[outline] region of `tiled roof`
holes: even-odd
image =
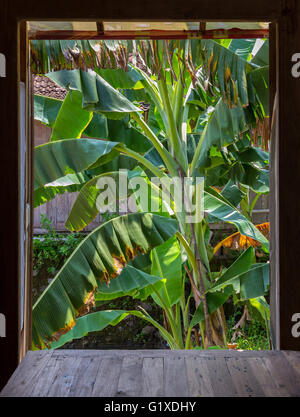
[[[37,94],[62,100],[64,100],[65,97],[67,93],[67,90],[61,87],[60,87],[51,80],[48,78],[44,76],[35,75],[34,77],[33,75],[34,94]]]

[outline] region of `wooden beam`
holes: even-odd
[[[133,21],[170,21],[174,20],[183,21],[261,21],[273,21],[280,15],[281,5],[281,0],[264,1],[260,0],[231,0],[227,2],[223,0],[190,0],[186,3],[179,0],[149,1],[132,0],[129,2],[120,1],[102,0],[100,8],[99,0],[90,0],[86,2],[82,2],[74,0],[51,0],[53,1],[46,0],[37,7],[36,1],[32,0],[16,0],[10,3],[11,14],[29,20],[41,20],[82,21],[86,20],[97,21],[120,21],[124,20]]]
[[[278,166],[277,179],[279,197],[278,208],[279,208],[278,219],[279,234],[277,239],[279,262],[279,281],[278,286],[279,294],[279,322],[280,332],[278,336],[279,342],[278,348],[283,349],[300,350],[300,337],[292,337],[292,316],[296,313],[300,313],[300,284],[299,271],[300,249],[299,241],[300,231],[300,196],[299,191],[300,173],[300,69],[296,78],[292,74],[293,65],[292,58],[295,53],[300,54],[300,2],[295,0],[285,0],[284,5],[284,11],[278,22],[278,45],[277,49],[278,69],[277,85],[279,110],[279,121]]]
[[[71,30],[65,31],[61,30],[53,31],[39,31],[31,35],[29,39],[40,40],[60,40],[79,39],[83,40],[90,39],[113,39],[117,40],[138,39],[219,39],[266,38],[270,35],[268,29],[256,29],[252,30],[233,28],[231,29],[196,30],[184,30],[180,31],[172,30],[168,31],[162,30],[146,30],[124,31],[81,31]]]

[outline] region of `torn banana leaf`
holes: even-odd
[[[112,219],[100,226],[87,236],[76,249],[35,304],[33,308],[33,347],[39,349],[49,346],[53,340],[57,340],[74,326],[78,317],[86,314],[95,303],[94,295],[102,281],[109,284],[110,280],[120,275],[126,264],[140,253],[146,253],[163,243],[176,233],[178,226],[176,220],[150,214],[135,213]]]

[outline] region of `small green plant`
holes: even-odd
[[[51,275],[54,275],[57,270],[62,266],[65,261],[71,254],[83,238],[83,236],[79,233],[70,233],[61,235],[57,233],[52,224],[51,220],[45,215],[41,214],[41,227],[46,230],[46,234],[35,237],[33,241],[33,254],[34,258],[33,265],[34,271],[38,271],[44,269]]]
[[[235,326],[240,317],[241,313],[240,311],[235,311],[233,315],[228,318],[227,323],[227,334],[228,340],[237,343],[237,349],[246,350],[270,350],[270,345],[267,332],[266,330],[260,321],[253,319],[250,321],[245,321],[244,325],[239,328],[240,329],[235,329]]]

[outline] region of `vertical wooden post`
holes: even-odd
[[[270,28],[270,53],[269,57],[270,71],[269,76],[270,82],[269,86],[270,92],[270,122],[271,142],[270,157],[271,155],[270,172],[270,225],[270,287],[270,325],[272,345],[275,349],[279,344],[279,310],[278,306],[279,282],[279,247],[278,243],[279,235],[279,218],[278,214],[279,206],[278,181],[278,144],[279,140],[278,123],[278,108],[277,77],[278,73],[277,64],[277,55],[278,27],[277,23],[271,23]]]
[[[300,313],[300,266],[300,195],[299,191],[300,179],[300,65],[296,66],[295,58],[295,54],[300,54],[300,2],[295,0],[284,0],[283,7],[278,23],[278,37],[277,58],[278,76],[277,81],[279,122],[278,127],[279,140],[278,145],[278,171],[275,175],[279,194],[278,233],[276,242],[279,259],[278,305],[279,319],[279,333],[277,337],[277,348],[284,350],[300,350],[300,337],[293,336],[292,329],[295,324],[292,320],[294,313]],[[299,57],[296,61],[300,62]]]
[[[0,337],[0,387],[1,389],[18,365],[19,347],[19,247],[19,183],[18,142],[19,138],[18,117],[18,31],[17,19],[8,17],[8,0],[2,0],[0,18],[1,35],[0,40],[0,52],[5,58],[5,76],[0,75],[0,101],[1,105],[0,118],[0,133],[2,148],[0,153],[1,181],[0,216],[2,227],[0,243],[1,265],[0,290],[0,313],[6,317],[6,337]]]

